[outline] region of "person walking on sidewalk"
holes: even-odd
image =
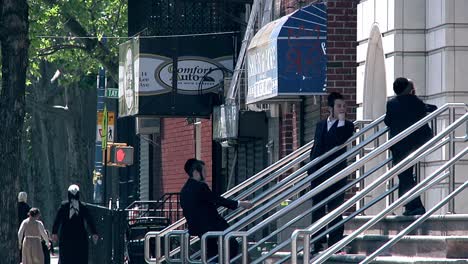
[[[96,243],[99,238],[97,234],[94,222],[86,205],[79,200],[79,187],[73,183],[68,189],[68,201],[62,203],[58,211],[53,225],[52,234],[52,238],[54,242],[59,241],[59,264],[88,264],[88,233],[85,226],[85,221],[92,234],[93,240]]]
[[[18,232],[18,236],[19,246],[21,250],[22,254],[22,264],[44,264],[44,255],[42,249],[41,240],[45,240],[49,248],[50,247],[49,240],[42,222],[39,221],[40,211],[36,208],[31,208],[28,214],[30,216],[22,222]]]

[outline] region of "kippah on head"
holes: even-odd
[[[187,160],[184,166],[184,169],[187,174],[190,174],[193,166],[198,160],[194,158],[192,158]]]
[[[405,91],[409,84],[409,80],[408,79],[403,77],[400,77],[396,79],[393,84],[393,89],[396,95],[399,95]]]
[[[344,99],[342,95],[340,93],[336,92],[332,92],[328,95],[327,100],[327,105],[330,107],[334,107],[335,101],[338,99],[344,100],[342,99]]]
[[[68,191],[69,192],[74,195],[76,195],[79,191],[79,186],[75,184],[73,184],[69,186]]]

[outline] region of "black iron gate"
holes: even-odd
[[[125,259],[126,245],[125,236],[127,229],[127,225],[126,212],[121,209],[110,209],[105,207],[89,204],[88,203],[89,211],[94,219],[99,236],[99,240],[95,245],[90,238],[89,249],[89,264],[123,264]]]

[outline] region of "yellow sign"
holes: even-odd
[[[108,117],[107,130],[107,141],[110,142],[114,142],[114,138],[115,118],[115,112],[112,112],[108,111],[107,113]],[[97,128],[96,141],[101,143],[103,134],[102,127],[103,115],[103,111],[100,111],[96,114],[98,114],[97,119]]]

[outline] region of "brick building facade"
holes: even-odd
[[[357,0],[337,0],[327,1],[328,15],[328,28],[327,51],[328,64],[327,73],[327,85],[328,91],[337,91],[344,95],[349,108],[347,117],[353,121],[356,117],[355,105],[356,99],[356,30]],[[164,192],[178,192],[187,178],[182,168],[186,160],[196,156],[197,144],[200,149],[200,158],[207,163],[207,181],[212,183],[212,127],[211,120],[202,120],[199,125],[189,124],[185,118],[163,118],[161,123],[162,181]],[[303,122],[315,122],[310,127],[314,128],[319,117],[324,118],[328,115],[325,96],[320,96],[323,98],[313,99],[320,105],[315,119],[311,121],[303,117],[308,114],[303,105],[308,98],[304,97],[302,101],[285,103],[279,105],[278,139],[276,139],[279,145],[277,157],[282,158],[305,143]],[[290,0],[288,1],[275,1],[274,5],[275,13],[275,19],[288,14],[305,5],[314,1],[304,1]],[[201,126],[199,138],[197,143],[196,126]]]

